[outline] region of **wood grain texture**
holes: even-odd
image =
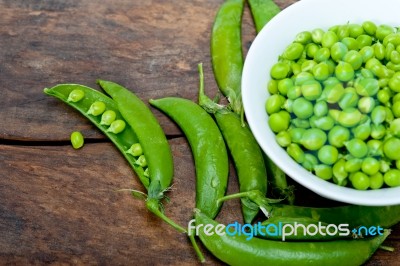
[[[168,96],[178,96],[196,100],[198,83],[197,64],[203,61],[207,94],[214,95],[217,91],[211,68],[209,49],[211,26],[222,0],[167,1],[157,0],[132,1],[128,0],[103,1],[99,0],[46,0],[42,1],[0,0],[0,122],[0,237],[0,265],[199,265],[197,259],[186,237],[179,234],[148,212],[141,201],[132,198],[129,193],[114,191],[123,188],[143,189],[125,160],[97,129],[78,113],[57,100],[42,94],[42,89],[60,83],[80,83],[96,88],[96,78],[109,79],[128,87],[144,100]],[[195,196],[195,175],[192,155],[188,144],[177,126],[159,112],[152,108],[168,137],[173,151],[175,167],[174,187],[170,193],[171,203],[166,204],[166,213],[184,227],[191,218]],[[400,245],[400,226],[396,225],[386,244],[396,248],[394,254],[379,250],[366,265],[398,265]],[[296,184],[297,203],[312,206],[331,206],[339,203],[324,199]],[[243,18],[243,50],[245,55],[256,35],[249,10],[246,7]],[[223,222],[241,221],[239,200],[225,203],[217,220]],[[89,142],[79,151],[73,150],[68,142],[72,130],[80,130]],[[234,169],[231,164],[228,193],[239,191]],[[222,264],[203,248],[209,266]],[[296,0],[275,0],[282,9],[290,5]]]

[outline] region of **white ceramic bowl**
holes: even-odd
[[[266,87],[270,78],[269,74],[271,66],[277,62],[278,57],[283,51],[287,45],[291,43],[299,32],[318,28],[327,29],[331,26],[338,24],[353,23],[361,23],[367,20],[371,20],[377,24],[388,24],[394,26],[400,26],[400,1],[396,0],[302,0],[286,8],[269,22],[256,37],[247,55],[244,66],[242,80],[242,94],[246,116],[252,132],[263,150],[283,171],[297,182],[318,194],[327,198],[347,203],[360,205],[379,206],[400,204],[400,187],[375,190],[359,191],[351,188],[341,187],[330,182],[322,180],[306,170],[298,164],[276,143],[274,134],[270,129],[267,122],[268,118],[264,108],[266,99],[269,95]]]

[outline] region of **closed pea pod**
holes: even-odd
[[[260,32],[264,25],[277,14],[280,12],[280,8],[276,5],[274,1],[270,0],[261,1],[257,0],[249,0],[248,2],[250,6],[252,15],[254,20],[257,32]],[[296,40],[301,43],[305,44],[311,41],[311,33],[310,33],[305,36],[297,37]]]

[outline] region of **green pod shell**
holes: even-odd
[[[219,213],[220,206],[217,206],[217,200],[224,196],[227,187],[229,166],[227,150],[221,133],[218,127],[210,115],[201,107],[197,104],[187,99],[171,97],[154,100],[150,100],[151,105],[162,111],[178,124],[186,136],[191,147],[195,162],[196,176],[196,207],[211,217],[215,217]]]
[[[214,116],[215,116],[217,124],[224,138],[234,162],[238,177],[240,188],[239,186],[240,192],[245,192],[255,190],[259,190],[264,195],[266,194],[267,186],[267,173],[262,152],[258,144],[248,126],[249,125],[242,126],[240,117],[235,113],[227,111],[223,112],[216,112]],[[254,206],[250,200],[246,198],[242,198],[242,210],[245,223],[251,223],[257,214],[259,210],[258,206]]]
[[[250,7],[253,19],[256,27],[256,32],[260,32],[264,25],[271,20],[274,16],[280,12],[280,10],[279,6],[277,6],[273,0],[266,0],[262,1],[258,0],[248,0]]]
[[[146,104],[132,92],[118,84],[108,81],[98,80],[99,85],[110,95],[117,104],[119,111],[124,119],[136,134],[138,141],[141,145],[149,168],[150,182],[148,193],[149,198],[155,197],[156,198],[171,185],[174,173],[172,153],[169,144],[163,131],[157,120]],[[129,145],[125,150],[130,149]]]
[[[339,265],[361,265],[369,259],[390,233],[390,231],[385,230],[383,235],[372,238],[352,240],[342,240],[322,242],[289,242],[269,240],[254,238],[247,240],[247,235],[238,235],[230,236],[226,234],[220,236],[216,234],[206,235],[203,227],[199,232],[200,239],[210,252],[224,262],[230,265],[283,265],[287,266],[294,265],[298,266],[307,265]],[[214,228],[220,224],[198,211],[195,216],[197,226],[201,225],[206,226],[210,225]]]
[[[101,120],[101,116],[96,116],[88,115],[87,112],[93,102],[97,101],[101,101],[105,103],[108,109],[114,111],[117,119],[123,119],[121,114],[115,101],[98,91],[89,87],[77,84],[60,84],[50,88],[43,89],[45,94],[56,97],[73,108],[78,111],[90,121],[108,137],[123,155],[138,176],[143,185],[147,188],[149,187],[149,179],[144,174],[144,169],[141,167],[135,164],[136,159],[130,155],[125,153],[133,143],[138,143],[139,141],[134,131],[130,126],[126,126],[125,130],[118,134],[114,134],[107,131],[108,126],[100,124]],[[76,89],[78,89],[84,92],[85,97],[77,102],[68,101],[68,98],[71,92]]]

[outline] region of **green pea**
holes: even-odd
[[[358,51],[352,50],[350,50],[344,55],[343,60],[344,61],[350,64],[354,70],[356,70],[360,68],[363,63],[363,59],[361,55]]]
[[[293,103],[295,101],[289,98],[287,99],[286,99],[282,107],[285,110],[290,113],[294,112],[293,111]]]
[[[384,106],[380,106],[380,105],[374,108],[371,113],[371,118],[372,122],[376,125],[378,125],[385,121],[386,117],[386,110]]]
[[[84,143],[84,138],[80,131],[75,131],[71,133],[70,139],[72,146],[74,149],[78,149],[82,147],[83,147]]]
[[[115,111],[112,110],[108,110],[103,113],[101,118],[100,125],[109,126],[110,126],[113,121],[115,121],[116,117],[116,115]]]
[[[303,137],[303,135],[306,130],[307,129],[301,128],[290,128],[288,131],[290,135],[292,143],[300,143]]]
[[[323,130],[316,128],[310,128],[312,129],[308,129],[303,133],[302,138],[300,142],[306,149],[311,150],[319,150],[325,143],[327,139],[327,135],[326,134]]]
[[[142,145],[141,147],[140,143],[135,143],[133,144],[132,144],[130,148],[126,151],[126,153],[136,157],[141,155],[143,154]]]
[[[392,108],[392,112],[395,117],[398,118],[400,117],[400,101],[397,101],[393,103]]]
[[[112,133],[117,134],[121,132],[125,129],[126,125],[125,121],[119,119],[114,121],[113,121],[110,126],[107,130],[107,132],[111,132]]]
[[[295,42],[293,43],[292,43],[287,47],[283,53],[283,57],[289,60],[295,60],[300,58],[303,52],[304,48],[304,47],[301,43]]]
[[[397,93],[393,96],[392,101],[394,103],[398,101],[400,101],[400,92],[398,93]],[[389,90],[390,92],[392,91],[390,90]]]
[[[387,45],[391,44],[396,47],[396,46],[400,45],[400,35],[397,31],[396,33],[392,33],[388,35],[384,38],[383,43],[384,46],[389,46]]]
[[[313,104],[309,101],[306,99],[302,97],[301,97],[293,101],[293,112],[298,118],[302,119],[306,119],[312,116],[313,112]]]
[[[344,127],[337,125],[336,125],[329,131],[328,136],[328,140],[329,144],[338,148],[339,148],[343,147],[345,142],[347,142],[350,138],[350,130]]]
[[[315,175],[319,177],[324,180],[328,180],[332,178],[333,174],[333,172],[332,167],[327,165],[321,164],[314,166]]]
[[[302,128],[306,129],[310,128],[311,125],[309,119],[305,119],[295,118],[291,120],[292,125],[298,128]]]
[[[290,114],[286,111],[279,111],[279,112],[271,114],[269,118],[268,123],[270,127],[273,132],[278,133],[281,131],[287,130],[289,126],[290,120]]]
[[[350,37],[346,37],[341,40],[342,44],[343,43],[347,46],[348,50],[358,50],[358,43],[355,38]]]
[[[290,134],[286,131],[280,131],[276,136],[276,140],[278,144],[282,147],[287,147],[291,142],[291,138]]]
[[[361,35],[359,35],[356,39],[356,40],[358,43],[358,49],[362,49],[362,48],[367,46],[371,46],[372,42],[373,41],[371,36],[363,34]]]
[[[366,141],[364,140],[368,139],[371,133],[370,119],[368,121],[364,123],[359,125],[352,129],[353,136],[357,138]]]
[[[365,31],[362,25],[356,24],[351,24],[349,25],[350,37],[355,38],[356,38],[361,35],[365,33]]]
[[[75,89],[71,91],[68,97],[67,102],[74,102],[74,103],[78,102],[83,99],[85,95],[84,91],[83,91],[79,89]]]
[[[390,123],[395,119],[394,116],[393,112],[392,112],[391,108],[390,108],[386,106],[385,107],[386,113],[386,117],[385,122]]]
[[[345,24],[346,25],[339,25],[337,28],[336,33],[338,40],[342,40],[343,38],[348,37],[350,36],[350,32],[349,25]]]
[[[278,81],[274,79],[273,79],[269,80],[269,81],[267,85],[267,89],[270,94],[277,94],[278,92]]]
[[[312,37],[311,32],[307,31],[303,31],[303,32],[298,33],[295,38],[295,42],[301,43],[301,44],[305,45],[311,42],[312,41]]]
[[[391,97],[390,93],[384,90],[379,90],[377,94],[377,98],[380,103],[384,104],[388,103]]]
[[[325,87],[322,92],[320,99],[320,100],[324,100],[329,103],[331,104],[336,103],[340,100],[345,92],[345,90],[342,83],[338,83],[334,85],[325,86]]]
[[[288,64],[281,62],[277,62],[279,63],[274,64],[271,69],[270,72],[271,77],[278,80],[283,79],[287,77],[290,71],[290,67]]]
[[[335,32],[331,31],[326,31],[322,37],[321,42],[322,47],[330,48],[332,45],[339,41],[338,37]]]
[[[348,49],[346,45],[341,42],[336,42],[338,43],[333,44],[330,49],[331,58],[335,61],[338,62],[342,60],[342,59],[348,51]]]
[[[374,96],[379,91],[379,87],[378,80],[377,80],[373,78],[361,78],[357,79],[354,85],[355,88],[358,94],[362,96]]]
[[[362,23],[362,26],[365,32],[370,35],[373,36],[375,35],[377,27],[374,22],[368,21],[366,21]]]
[[[366,190],[368,189],[370,185],[370,181],[368,176],[364,173],[360,172],[356,172],[353,176],[352,175],[351,182],[354,188],[358,190]]]
[[[354,108],[347,108],[342,111],[341,111],[337,120],[339,124],[345,127],[353,127],[360,123],[361,119],[362,119],[362,115],[358,109]]]
[[[285,78],[279,81],[278,82],[278,90],[280,94],[286,96],[289,88],[294,86],[293,80],[289,78]]]
[[[348,160],[347,160],[344,166],[346,172],[353,173],[354,173],[360,170],[362,165],[363,160],[359,158],[352,158]]]
[[[376,125],[377,124],[373,124],[372,126],[371,124],[371,137],[374,139],[378,139],[378,140],[383,138],[386,134],[386,127],[384,125],[380,124]]]
[[[382,141],[375,139],[370,139],[372,140],[368,140],[367,144],[368,148],[368,155],[371,156],[382,156],[383,154],[383,148]]]
[[[323,164],[330,165],[334,164],[337,161],[339,153],[336,147],[329,145],[325,145],[319,149],[318,154],[318,158]]]
[[[322,91],[322,87],[320,83],[318,81],[314,80],[310,80],[301,85],[301,93],[306,100],[311,101],[318,99],[321,95]]]
[[[390,57],[392,52],[395,51],[395,47],[392,43],[388,43],[386,46],[385,53],[385,59],[388,61],[390,61]]]
[[[328,110],[329,108],[327,102],[323,101],[319,101],[314,104],[314,115],[317,117],[322,117],[328,114]]]
[[[362,48],[359,52],[359,54],[360,54],[362,58],[362,62],[364,63],[368,61],[370,59],[374,57],[374,48],[371,46],[366,46]]]
[[[380,168],[380,162],[376,159],[372,157],[365,157],[362,163],[361,170],[366,174],[370,176],[375,174],[379,172]]]
[[[384,181],[382,173],[379,172],[375,174],[370,176],[370,188],[373,189],[378,189],[382,187],[384,182]]]
[[[393,136],[398,137],[400,137],[400,118],[397,118],[393,120],[390,125],[390,132]]]
[[[384,183],[390,187],[395,187],[400,186],[400,170],[396,169],[392,169],[388,171],[384,174]]]
[[[366,114],[372,112],[375,106],[375,102],[374,98],[370,97],[361,97],[358,102],[358,108],[360,111],[361,112]]]
[[[311,34],[312,36],[312,41],[317,44],[320,44],[321,43],[325,32],[323,32],[325,31],[319,28],[316,29],[312,30]]]
[[[381,25],[379,25],[376,30],[375,36],[378,40],[383,41],[386,36],[394,32],[394,28],[392,26],[383,24]]]
[[[311,171],[314,169],[315,165],[317,165],[319,162],[317,158],[317,157],[310,153],[305,153],[305,158],[302,164],[303,167],[308,170]]]
[[[295,100],[295,99],[300,97],[301,95],[301,86],[293,86],[289,88],[288,87],[287,95],[285,95],[289,98],[287,99]]]
[[[328,78],[332,76],[334,73],[337,65],[336,62],[331,59],[326,60],[324,63],[326,63],[328,67],[329,75],[329,77]],[[326,80],[327,79],[323,80],[322,81],[322,82]]]
[[[315,53],[314,60],[319,63],[319,62],[323,62],[329,59],[330,57],[330,49],[326,47],[322,47]]]
[[[329,67],[327,63],[325,62],[321,62],[313,67],[312,72],[313,75],[316,80],[321,81],[326,80],[330,75]]]
[[[394,64],[399,64],[400,62],[400,53],[397,51],[392,51],[390,57],[390,61]]]
[[[375,58],[379,60],[383,60],[385,57],[385,47],[379,42],[378,42],[373,45]]]
[[[345,146],[349,153],[356,158],[362,158],[366,156],[368,152],[368,147],[365,142],[359,139],[355,138],[344,143]]]
[[[343,109],[344,109],[357,106],[357,105],[359,101],[359,96],[354,88],[350,87],[347,87],[344,91],[344,93],[340,100],[339,100],[338,104],[342,110]]]
[[[396,72],[400,71],[400,62],[399,64],[395,64],[392,62],[388,62],[386,65],[388,69],[390,69]],[[398,46],[399,48],[400,46],[400,45]]]
[[[144,168],[145,167],[147,167],[147,163],[146,159],[144,155],[140,155],[136,161],[135,164],[136,164]]]
[[[399,160],[400,158],[400,151],[399,153],[400,147],[400,139],[399,139],[395,137],[391,137],[384,142],[383,147],[383,152],[386,158],[390,159],[391,160]]]
[[[290,143],[287,148],[287,152],[291,158],[293,158],[296,162],[300,164],[304,162],[305,156],[304,152],[300,147],[299,145],[295,143]]]
[[[323,116],[325,117],[316,118],[314,122],[315,126],[316,127],[323,130],[327,131],[333,128],[335,124],[335,121],[329,116]]]
[[[341,81],[336,78],[337,77],[332,76],[331,77],[327,77],[329,78],[327,79],[322,82],[325,88],[326,87],[333,86],[339,84],[341,84]]]
[[[305,72],[309,72],[311,73],[314,66],[318,63],[313,60],[306,60],[302,63],[301,67],[301,71]]]
[[[150,176],[149,172],[149,168],[146,168],[143,174],[144,174],[145,177],[149,178]]]
[[[320,48],[320,46],[314,43],[310,43],[306,45],[306,54],[308,58],[314,58],[316,53]]]
[[[337,66],[335,70],[335,74],[337,78],[341,81],[346,82],[352,80],[354,77],[354,71],[353,67],[349,63],[342,61],[340,61]]]
[[[346,162],[344,159],[339,159],[333,166],[332,168],[333,172],[333,178],[335,183],[341,186],[343,186],[345,182],[344,182],[348,176],[348,172],[345,170],[345,166]]]
[[[400,92],[400,72],[396,72],[389,80],[389,82],[388,84],[391,90],[395,92]]]
[[[278,94],[274,94],[267,98],[267,100],[265,106],[266,111],[268,114],[272,114],[280,111],[283,105],[285,100],[284,96]]]
[[[362,77],[367,78],[374,78],[374,74],[369,69],[363,68],[362,67],[361,72]]]
[[[96,116],[100,115],[105,111],[106,107],[105,103],[100,101],[95,101],[97,102],[92,103],[88,111],[87,110],[87,114],[91,115]]]
[[[312,74],[308,72],[300,72],[299,74],[295,76],[294,80],[295,86],[300,86],[304,84],[306,82],[312,80],[314,80],[314,78]]]

